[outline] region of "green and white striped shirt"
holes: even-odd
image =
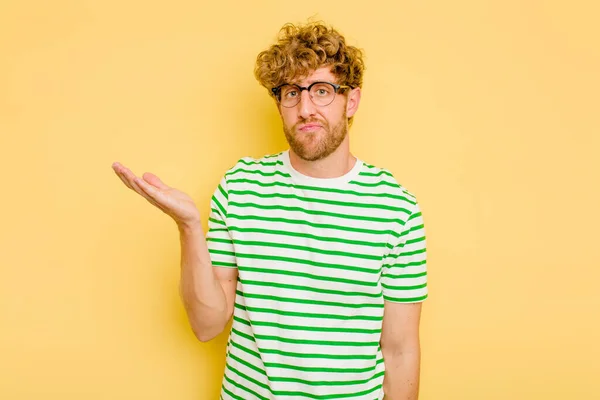
[[[221,395],[224,400],[277,399],[383,399],[382,385],[385,367],[380,346],[384,302],[420,302],[427,298],[425,234],[421,212],[415,197],[397,182],[389,171],[371,166],[358,159],[352,171],[339,178],[321,179],[305,176],[294,170],[290,163],[289,150],[259,159],[243,158],[225,174],[212,198],[207,240],[213,266],[237,268],[239,273],[232,328],[227,347],[226,366]]]

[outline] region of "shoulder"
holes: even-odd
[[[283,164],[280,158],[281,152],[277,153],[271,154],[258,158],[248,156],[240,158],[233,166],[226,171],[225,176],[226,179],[245,174],[250,173],[250,174],[258,172],[268,172],[279,169]]]
[[[289,174],[285,169],[281,156],[283,152],[279,152],[258,158],[248,156],[240,158],[233,166],[226,171],[223,178],[223,183],[230,188],[232,184],[238,188],[252,186],[255,190],[257,186],[263,186],[279,180],[289,178]]]
[[[372,190],[379,194],[390,196],[408,205],[415,206],[417,203],[416,195],[406,187],[402,185],[392,171],[386,168],[373,165],[363,161],[363,166],[355,181],[356,184],[365,188],[372,188]]]

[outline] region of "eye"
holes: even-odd
[[[327,84],[317,84],[319,85],[315,85],[312,89],[313,94],[319,97],[325,97],[330,96],[333,92],[333,87]]]
[[[286,85],[281,88],[280,94],[282,99],[294,99],[294,98],[299,96],[299,91],[297,87],[293,85]]]

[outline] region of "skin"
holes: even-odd
[[[180,233],[181,253],[181,271],[180,288],[183,302],[193,331],[197,338],[204,342],[210,340],[222,332],[233,314],[238,269],[232,268],[212,267],[198,210],[192,199],[186,194],[163,183],[156,175],[149,173],[138,176],[118,162],[113,164],[113,170],[127,187],[134,191],[174,220]],[[349,148],[348,119],[357,112],[361,96],[360,87],[337,95],[329,106],[316,106],[311,100],[307,91],[302,91],[300,103],[293,108],[278,107],[286,137],[290,146],[290,161],[295,169],[305,175],[317,178],[332,178],[342,176],[352,169],[356,161]],[[381,346],[386,367],[384,386],[385,400],[417,400],[419,390],[420,360],[419,331],[421,304],[392,303],[385,301],[381,342]],[[301,80],[290,83],[306,86],[315,81],[326,81],[336,83],[335,77],[328,68],[320,68]]]
[[[324,107],[315,105],[310,98],[308,91],[302,91],[300,103],[294,107],[288,108],[277,105],[282,120],[284,132],[290,146],[290,160],[294,168],[305,175],[320,178],[330,178],[342,176],[354,166],[356,159],[350,152],[347,119],[353,116],[358,109],[361,96],[361,88],[356,88],[347,93],[338,94],[330,105]],[[336,83],[336,78],[328,68],[320,68],[304,79],[289,83],[295,83],[305,87],[316,81],[323,81]],[[321,125],[320,129],[315,130],[309,129],[312,124]]]
[[[196,337],[203,342],[210,340],[222,332],[233,314],[236,283],[238,272],[236,268],[213,267],[205,240],[205,235],[201,226],[200,214],[192,199],[186,194],[165,184],[155,174],[147,173],[138,178],[130,169],[117,162],[112,165],[113,169],[126,186],[171,217],[177,225],[180,235],[181,258],[180,279],[180,290],[184,306],[192,329]]]

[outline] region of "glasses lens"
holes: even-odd
[[[326,106],[332,103],[336,94],[335,88],[332,84],[324,82],[323,83],[319,82],[312,85],[309,94],[312,101],[315,105],[322,106]],[[286,84],[279,89],[279,101],[282,106],[287,107],[294,107],[299,103],[302,95],[302,89],[296,85]]]
[[[299,101],[301,96],[301,91],[297,86],[293,85],[285,85],[280,88],[280,103],[285,107],[292,107],[296,105]]]
[[[318,83],[311,87],[310,94],[311,98],[314,103],[318,105],[324,106],[330,104],[333,100],[335,96],[335,88],[331,84],[325,83]]]

